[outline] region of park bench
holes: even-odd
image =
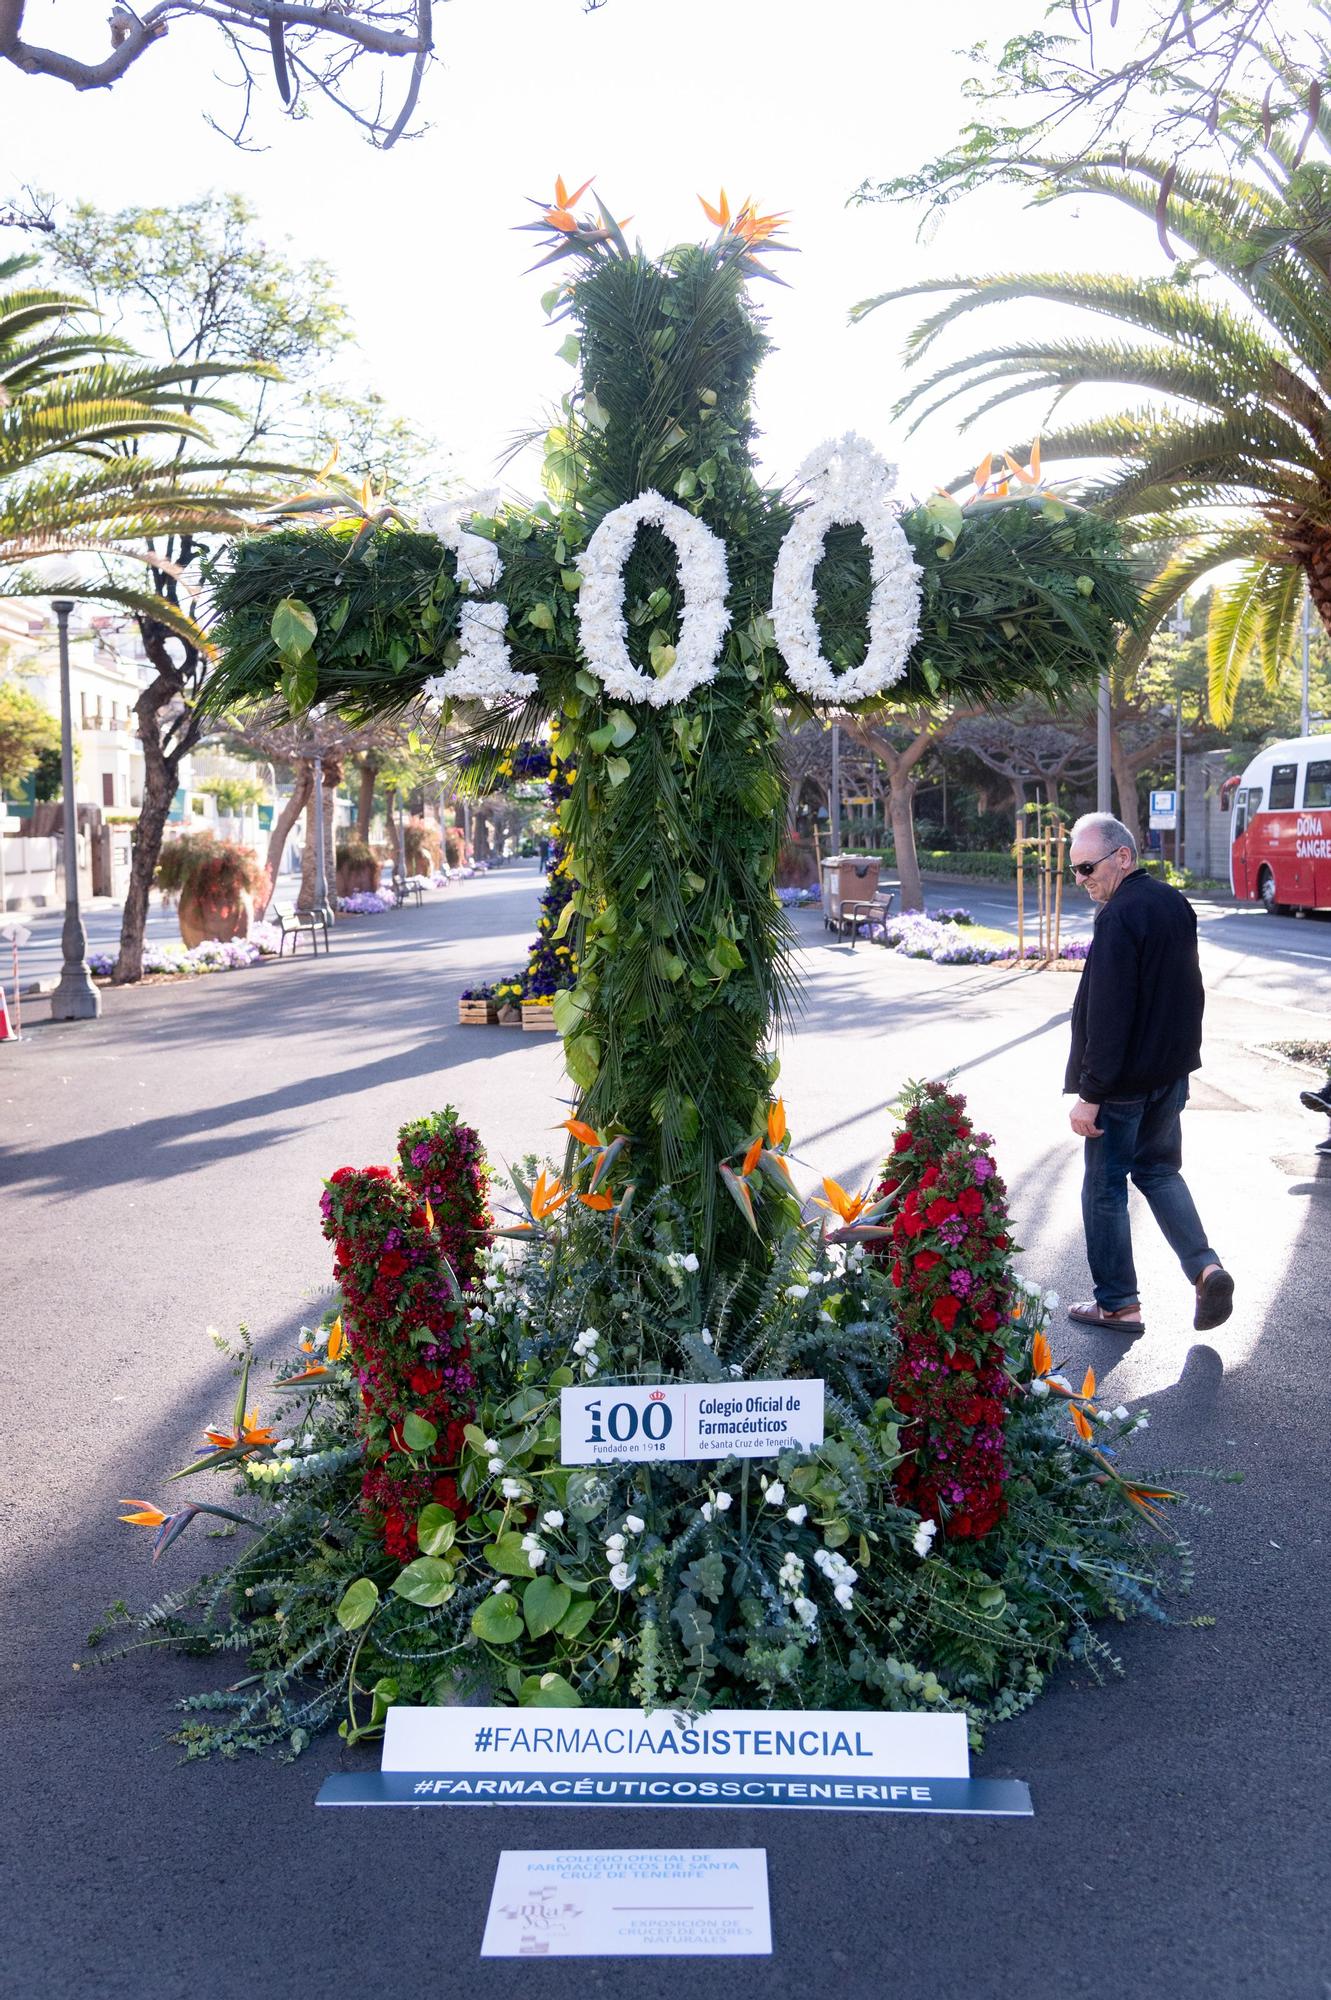
[[[852,948],[862,930],[867,931],[873,924],[885,922],[890,915],[894,904],[897,885],[880,882],[874,897],[841,902],[835,929],[842,938],[849,936]]]
[[[418,907],[423,905],[423,892],[419,883],[392,878],[390,888],[397,908],[403,907],[409,896],[413,896]]]
[[[279,929],[279,957],[283,955],[288,935],[292,940],[294,957],[301,934],[309,934],[316,957],[319,949],[319,936],[322,932],[325,953],[331,950],[326,914],[319,912],[302,913],[289,905],[273,903],[269,909],[266,920]]]

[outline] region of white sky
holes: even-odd
[[[779,350],[762,373],[758,403],[765,471],[783,480],[824,436],[853,426],[901,463],[904,490],[927,491],[1038,420],[1038,410],[996,417],[963,443],[946,416],[909,441],[892,419],[903,336],[926,307],[911,301],[848,327],[849,305],[894,283],[959,271],[1069,267],[1164,271],[1152,228],[1107,203],[1029,212],[1011,190],[983,194],[950,211],[927,244],[914,240],[918,216],[897,208],[844,206],[859,181],[910,169],[951,138],[965,113],[958,47],[1035,23],[1040,0],[957,0],[938,8],[881,0],[617,0],[588,16],[575,0],[451,0],[437,14],[444,61],[426,85],[430,133],[383,155],[330,111],[298,124],[265,111],[262,154],[240,153],[202,122],[202,106],[225,120],[232,100],[211,78],[224,53],[217,32],[200,23],[182,24],[111,93],[86,94],[0,66],[0,198],[27,182],[108,208],[178,202],[213,188],[240,190],[259,208],[266,237],[331,263],[354,318],[362,354],[337,361],[338,377],[363,380],[439,435],[468,482],[486,484],[510,435],[538,419],[571,380],[538,305],[550,273],[521,275],[539,239],[508,233],[561,172],[571,187],[595,172],[599,190],[651,250],[708,231],[695,194],[758,195],[764,208],[789,208],[800,256],[775,260],[794,290],[758,287]],[[26,34],[91,56],[105,47],[106,0],[31,0]],[[521,464],[509,478],[534,491],[536,468]],[[0,232],[6,253],[37,240]]]

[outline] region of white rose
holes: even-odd
[[[511,1589],[511,1584],[509,1580],[505,1579],[501,1579],[492,1586],[492,1594],[503,1594],[507,1592]]]
[[[1034,1377],[1028,1385],[1028,1393],[1037,1398],[1047,1397],[1050,1392],[1049,1381],[1042,1377]]]
[[[503,1473],[505,1461],[502,1457],[496,1454],[489,1459],[488,1464],[488,1470],[493,1474]]]
[[[713,1345],[713,1336],[709,1329],[703,1328],[700,1336],[702,1343],[710,1347]]]
[[[922,1557],[928,1557],[937,1532],[937,1523],[932,1520],[922,1520],[913,1535],[913,1547],[916,1554]]]
[[[710,1501],[702,1504],[699,1511],[703,1520],[709,1523],[712,1519],[715,1511],[714,1505]]]
[[[525,1496],[526,1489],[523,1482],[511,1476],[507,1476],[501,1482],[501,1492],[503,1497],[509,1500],[518,1500]]]
[[[784,1502],[786,1493],[785,1485],[780,1480],[769,1485],[765,1494],[765,1503],[779,1506]]]
[[[817,1622],[817,1605],[804,1596],[795,1599],[792,1607],[797,1617],[806,1628],[811,1627]]]
[[[1059,1294],[1053,1290],[1044,1292],[1043,1303],[1047,1311],[1051,1313],[1058,1310],[1060,1303]]]
[[[564,1525],[565,1517],[561,1510],[551,1509],[544,1513],[542,1517],[542,1525],[550,1529],[558,1529]]]
[[[609,1570],[609,1579],[613,1587],[620,1592],[629,1587],[631,1580],[630,1572],[626,1563],[621,1561],[615,1563]]]
[[[681,1263],[682,1269],[690,1273],[696,1273],[700,1267],[699,1260],[695,1253],[690,1252],[683,1256]]]
[[[1120,1422],[1126,1422],[1129,1416],[1129,1412],[1125,1406],[1119,1404],[1112,1413],[1114,1418]]]
[[[786,1509],[786,1518],[796,1525],[802,1525],[807,1518],[808,1506],[802,1503]]]
[[[645,1530],[645,1521],[640,1517],[634,1514],[627,1514],[624,1523],[625,1530],[634,1535],[641,1535]]]
[[[716,1497],[715,1505],[718,1512],[724,1512],[730,1509],[733,1503],[732,1496],[726,1492],[719,1492]]]
[[[788,1300],[797,1301],[804,1299],[808,1294],[809,1286],[802,1284],[792,1284],[785,1289],[784,1295]]]
[[[849,1609],[853,1603],[853,1587],[850,1583],[842,1582],[835,1587],[834,1594],[837,1603],[844,1609]]]

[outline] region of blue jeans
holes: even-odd
[[[1100,1106],[1097,1121],[1104,1136],[1084,1141],[1085,1165],[1082,1198],[1085,1237],[1096,1302],[1104,1311],[1116,1311],[1139,1302],[1129,1223],[1127,1187],[1129,1176],[1148,1203],[1155,1219],[1191,1282],[1220,1260],[1208,1243],[1196,1207],[1181,1175],[1181,1113],[1190,1093],[1187,1077],[1143,1096],[1107,1101]]]

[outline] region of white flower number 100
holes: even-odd
[[[799,474],[812,497],[786,533],[775,564],[771,617],[791,684],[821,703],[860,702],[900,680],[919,627],[920,573],[891,501],[896,472],[866,440],[850,433],[812,453]],[[580,559],[579,628],[585,663],[612,697],[662,707],[679,701],[715,678],[730,619],[726,604],[729,578],[724,543],[701,519],[650,490],[605,515]],[[642,525],[655,525],[675,545],[683,604],[679,642],[660,674],[648,674],[631,663],[623,603],[625,566]],[[859,667],[839,672],[822,653],[816,622],[815,573],[831,526],[859,524],[870,549],[872,591],[867,655]],[[537,676],[516,672],[504,633],[505,609],[498,603],[467,599],[461,608],[459,662],[427,685],[431,695],[499,701],[536,692]],[[496,545],[463,529],[461,505],[428,512],[428,527],[457,552],[459,579],[474,587],[491,588],[503,570]]]

